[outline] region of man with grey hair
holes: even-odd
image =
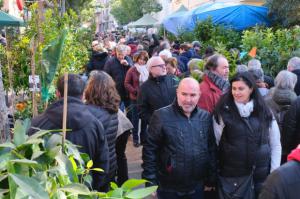
[[[148,80],[141,85],[140,90],[138,97],[138,101],[139,113],[140,117],[148,124],[151,116],[154,111],[170,104],[173,102],[176,94],[176,90],[178,83],[178,81],[176,77],[172,75],[167,75],[166,66],[164,60],[158,56],[154,56],[147,61],[147,67],[149,72],[149,76]]]
[[[262,69],[263,68],[259,68],[255,69],[250,69],[248,70],[253,76],[256,82],[256,84],[260,93],[262,96],[266,96],[268,94],[269,90],[267,85],[264,81],[264,73]]]
[[[106,72],[113,78],[116,84],[116,87],[123,103],[126,108],[130,105],[128,92],[127,91],[124,86],[125,77],[127,72],[131,66],[130,63],[131,63],[130,58],[126,55],[128,50],[126,45],[120,44],[116,46],[116,56],[112,57],[105,63],[104,70]]]
[[[294,90],[298,97],[300,94],[300,58],[298,57],[295,57],[291,58],[288,62],[287,66],[287,70],[297,75],[297,79],[298,79]]]
[[[261,62],[257,59],[251,59],[248,63],[248,70],[252,70],[261,69],[262,67],[261,66]]]
[[[248,68],[249,72],[257,70],[261,70],[263,71],[261,63],[258,59],[251,59],[248,63]],[[268,89],[274,86],[274,82],[273,78],[269,76],[264,74],[264,71],[263,74],[263,80],[266,84],[266,86]]]

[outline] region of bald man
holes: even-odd
[[[181,199],[185,198],[196,199],[202,199],[204,183],[213,182],[216,175],[215,141],[213,131],[211,114],[196,107],[200,96],[199,85],[197,81],[191,78],[184,78],[179,85],[176,94],[176,100],[170,105],[154,112],[150,121],[148,136],[145,144],[143,148],[143,170],[142,177],[150,182],[159,186],[157,193],[158,199]]]

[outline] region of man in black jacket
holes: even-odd
[[[140,117],[144,120],[149,124],[150,118],[153,112],[158,109],[168,105],[173,102],[176,95],[176,89],[178,85],[178,80],[175,76],[171,75],[167,75],[166,66],[164,61],[158,56],[154,56],[147,61],[147,66],[150,74],[148,80],[141,85],[140,90],[138,97],[138,103],[139,113]]]
[[[142,177],[150,182],[159,186],[157,193],[159,199],[182,199],[186,198],[195,199],[203,199],[204,182],[213,182],[216,174],[215,142],[211,115],[205,111],[197,108],[197,103],[199,99],[200,93],[199,85],[197,81],[191,78],[186,78],[181,81],[177,90],[177,97],[173,104],[155,111],[150,122],[148,135],[143,150],[143,170]]]
[[[116,56],[111,58],[107,60],[104,67],[104,71],[106,72],[112,77],[116,84],[116,87],[121,98],[121,100],[126,108],[129,107],[130,103],[129,96],[127,90],[126,90],[124,85],[125,77],[127,72],[131,66],[132,62],[130,59],[130,57],[126,56],[127,52],[127,46],[125,45],[118,45],[116,48]]]
[[[83,81],[79,75],[69,74],[68,83],[68,102],[67,125],[67,129],[71,129],[71,132],[67,132],[66,139],[77,145],[82,146],[78,149],[83,153],[87,153],[93,161],[95,168],[101,168],[107,173],[109,167],[108,147],[102,124],[89,112],[86,106],[82,103],[81,99],[85,86]],[[32,119],[31,126],[47,130],[58,129],[62,129],[64,82],[64,77],[62,77],[58,80],[57,89],[57,94],[60,99],[49,106],[44,113]],[[92,185],[93,189],[100,191],[108,191],[103,189],[103,187],[107,187],[107,182],[104,181],[104,177],[105,173],[96,172],[92,172],[92,176],[93,180]],[[29,134],[35,133],[34,129],[30,129]]]
[[[300,188],[299,190],[300,184],[300,144],[288,157],[288,162],[283,165],[271,173],[268,177],[266,181],[259,197],[259,199],[298,199],[300,195]]]

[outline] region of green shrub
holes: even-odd
[[[43,199],[61,199],[59,198],[74,199],[84,198],[86,199],[101,198],[128,199],[126,198],[138,199],[146,197],[157,190],[156,186],[146,188],[134,189],[148,181],[142,180],[131,179],[127,181],[120,187],[113,183],[111,185],[112,191],[105,193],[101,193],[91,190],[91,178],[88,173],[92,170],[98,172],[104,171],[99,168],[93,168],[93,163],[86,154],[79,153],[77,147],[70,142],[66,141],[64,146],[62,146],[62,136],[56,132],[61,132],[61,130],[40,130],[33,135],[27,137],[26,132],[30,124],[28,119],[24,121],[17,120],[14,127],[14,136],[13,141],[0,144],[0,198],[7,199],[32,198]]]
[[[279,71],[285,69],[287,64],[288,60],[293,56],[299,55],[300,43],[300,27],[295,27],[290,29],[280,29],[274,30],[271,28],[255,28],[252,30],[243,31],[242,42],[241,48],[242,46],[243,51],[249,52],[253,47],[257,47],[257,54],[256,58],[260,60],[265,71],[275,77]],[[251,57],[245,57],[244,61],[248,61]]]

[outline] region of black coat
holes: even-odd
[[[176,95],[176,89],[178,85],[178,81],[176,76],[170,75],[166,75],[164,76],[157,77],[155,78],[149,75],[149,79],[141,85],[140,90],[138,97],[139,116],[148,123],[153,112],[158,109],[168,105],[172,103],[173,102]]]
[[[188,65],[187,65],[189,61],[190,60],[192,55],[191,56],[191,52],[187,51],[188,52],[185,52],[181,54],[178,56],[178,60],[182,63],[183,63],[183,67],[185,68],[180,68],[181,73],[182,72],[184,72],[188,71]]]
[[[177,191],[190,191],[194,189],[196,185],[206,180],[213,181],[216,173],[215,142],[213,131],[211,115],[207,112],[196,107],[189,118],[185,116],[182,110],[178,105],[177,101],[168,106],[155,111],[150,121],[148,136],[145,144],[143,148],[143,163],[142,165],[143,169],[142,178],[146,179],[155,184],[159,184],[160,188],[163,189]]]
[[[92,55],[88,64],[87,65],[87,72],[89,73],[93,70],[103,70],[105,64],[109,57],[107,52],[101,52],[103,53],[97,52],[95,52],[93,51]]]
[[[298,97],[300,94],[300,69],[296,69],[298,70],[293,70],[292,72],[297,75],[297,80],[294,90]]]
[[[269,124],[263,122],[252,112],[248,118],[243,119],[240,115],[236,106],[232,104],[230,105],[224,105],[219,113],[221,116],[225,126],[224,127],[219,145],[219,167],[221,176],[228,177],[238,177],[250,175],[254,164],[257,166],[254,173],[254,182],[258,190],[270,172],[271,156],[271,150],[269,144]],[[248,121],[249,127],[247,124]]]
[[[131,65],[127,65],[127,66],[121,64],[119,60],[115,57],[111,57],[113,58],[108,59],[104,67],[104,71],[108,73],[113,79],[115,81],[117,90],[120,96],[122,101],[125,101],[129,99],[128,93],[126,89],[125,88],[124,83],[127,71],[129,70],[130,66]],[[128,59],[128,63],[130,64],[130,62]]]
[[[285,115],[283,124],[283,128],[281,136],[282,148],[282,155],[285,156],[290,153],[293,149],[297,147],[297,146],[300,142],[300,97],[296,97],[298,98],[294,101]]]
[[[103,126],[87,109],[86,105],[83,104],[80,99],[68,96],[67,128],[73,131],[66,133],[66,139],[77,145],[82,146],[78,149],[83,153],[87,153],[93,161],[94,165],[92,166],[96,168],[101,168],[107,171],[109,167],[108,154],[108,148]],[[46,111],[42,114],[32,119],[31,127],[36,127],[47,130],[56,129],[62,129],[63,107],[63,99],[60,99],[48,107]],[[93,189],[100,191],[107,191],[102,188],[107,186],[104,177],[107,173],[96,172],[92,172],[93,181],[92,185]],[[28,134],[33,134],[36,130],[31,130]]]
[[[117,167],[116,152],[115,148],[117,135],[118,125],[118,118],[117,113],[110,113],[106,110],[100,107],[91,105],[88,105],[88,109],[103,125],[108,145],[109,151],[109,169],[108,174],[109,172],[109,177],[114,177],[116,173]]]
[[[270,174],[266,181],[259,197],[259,199],[299,199],[300,195],[300,162],[296,161],[289,161],[274,171]]]

